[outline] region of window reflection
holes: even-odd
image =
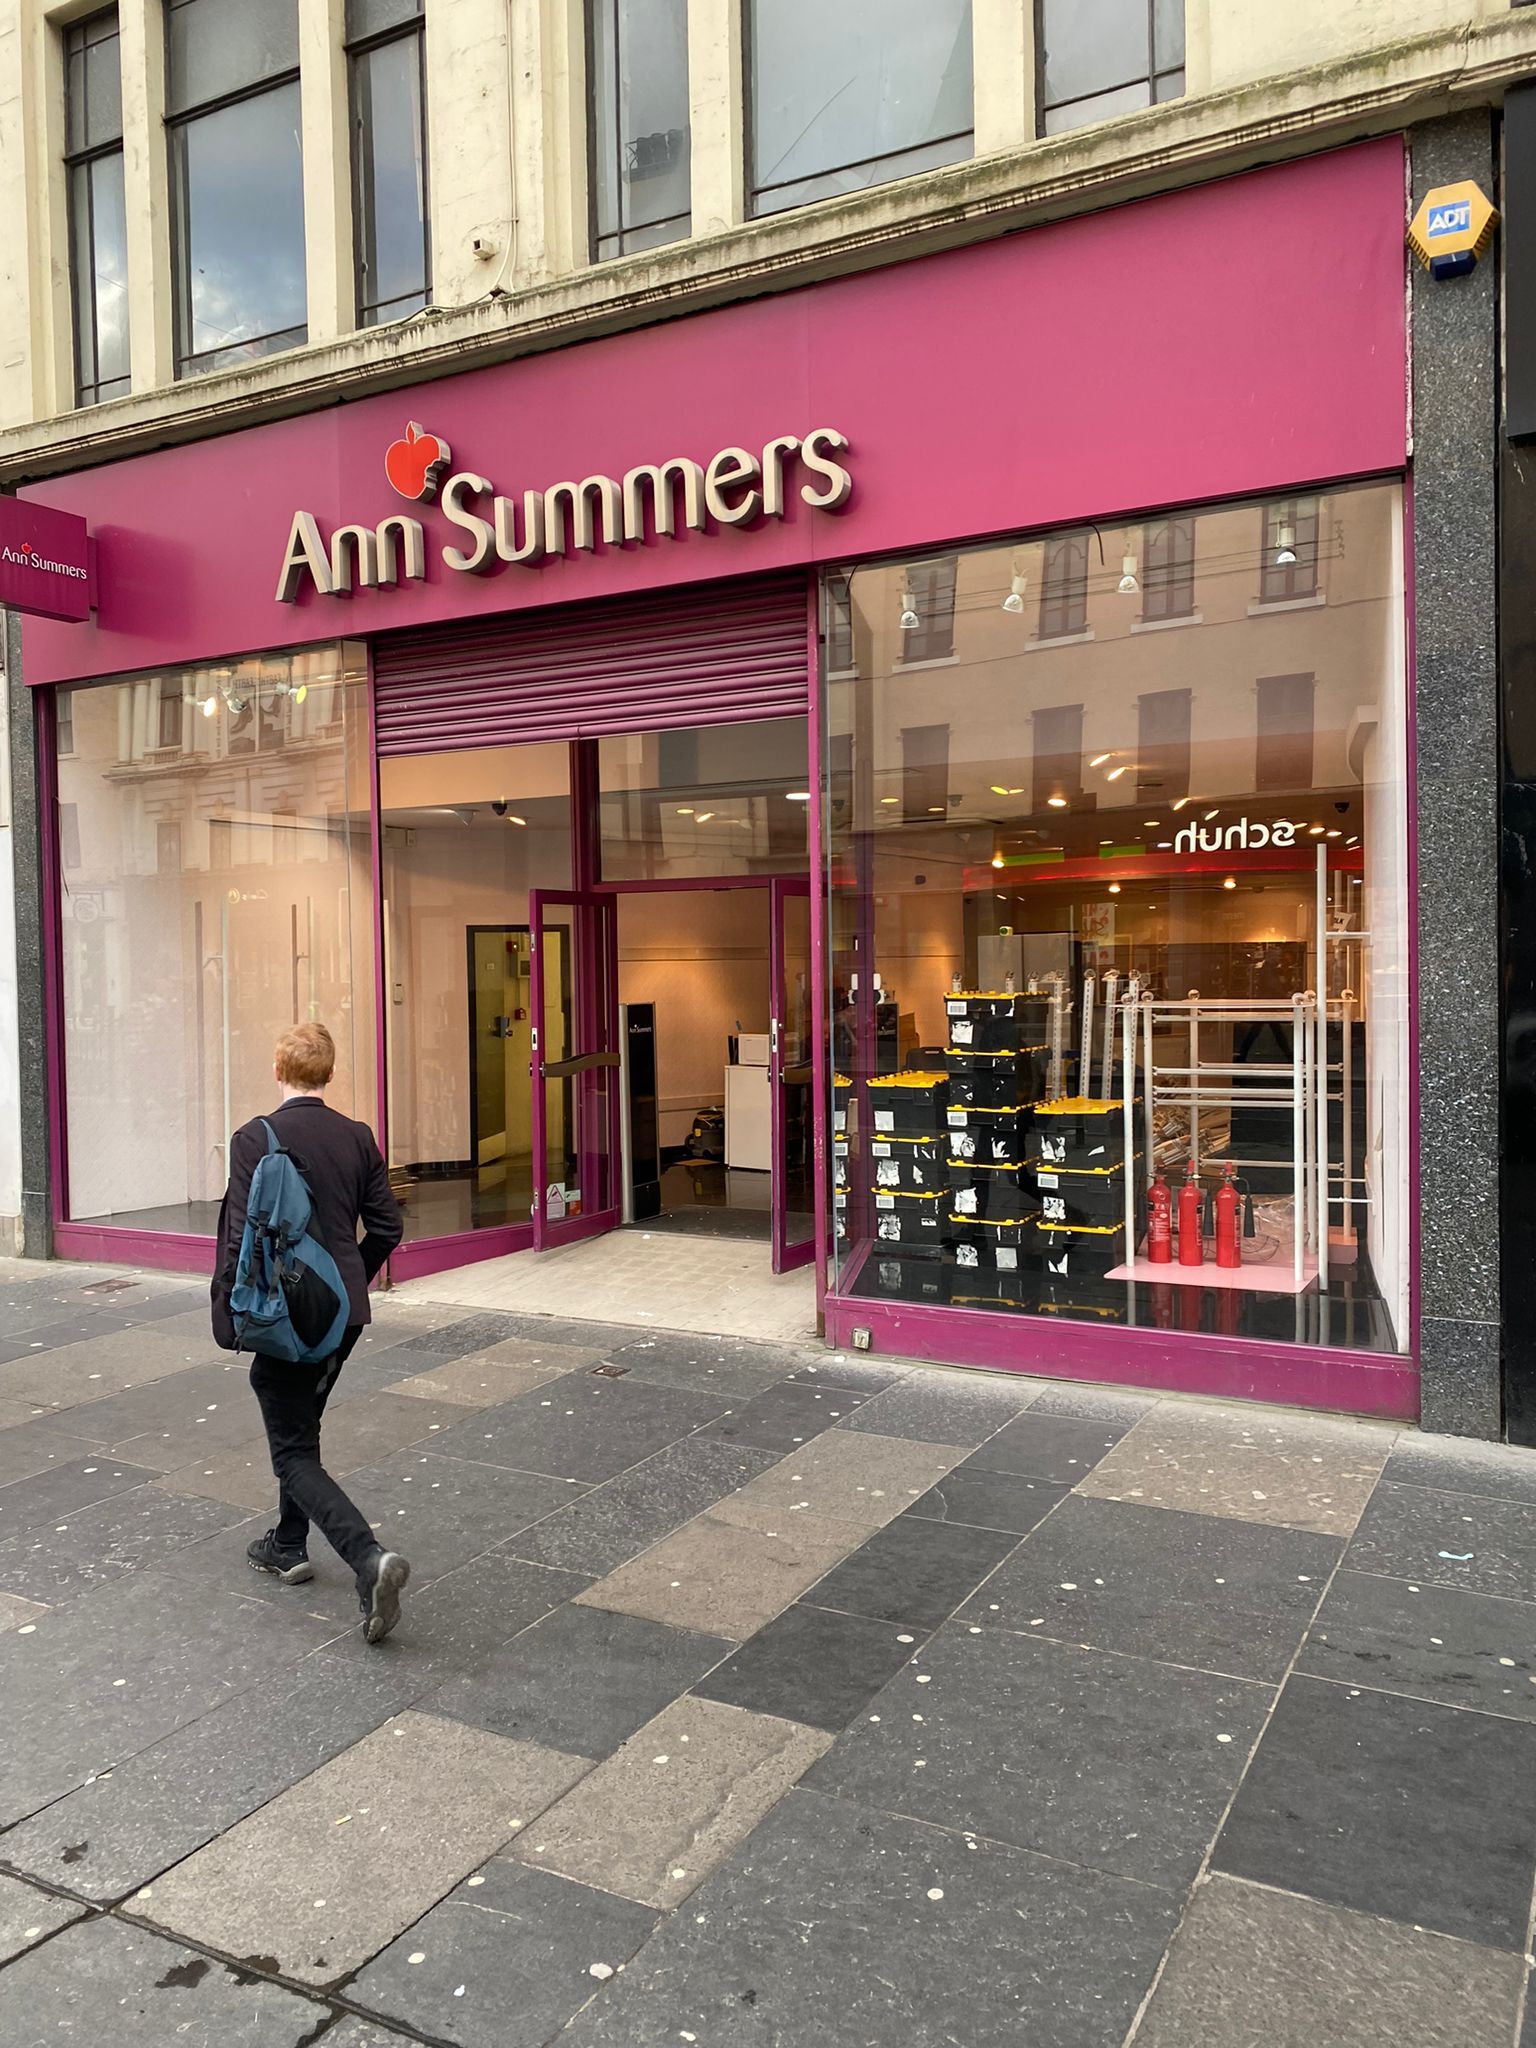
[[[690,119],[687,0],[589,0],[588,19],[593,115],[591,135],[594,253],[599,259],[627,254],[683,238],[690,232]]]
[[[1044,132],[1049,135],[1182,96],[1184,89],[1184,0],[1037,0],[1037,36]]]
[[[110,7],[69,28],[66,46],[66,129],[75,343],[76,403],[87,406],[129,390],[127,263],[118,10]]]
[[[602,880],[617,881],[804,872],[807,858],[807,721],[793,718],[604,738],[598,741]]]
[[[348,18],[358,319],[363,326],[396,319],[422,309],[430,300],[424,77],[425,51],[424,22],[420,0],[349,0]]]

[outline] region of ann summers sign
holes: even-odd
[[[440,547],[439,558],[450,573],[487,574],[506,567],[533,566],[552,556],[642,544],[654,537],[666,539],[783,518],[792,492],[813,510],[840,511],[850,497],[853,478],[837,457],[848,449],[848,438],[833,428],[815,428],[803,436],[777,435],[758,449],[723,447],[705,465],[683,456],[631,469],[621,478],[600,474],[523,491],[519,497],[498,496],[490,479],[468,469],[450,473],[440,487],[440,510],[455,534]],[[341,525],[325,537],[314,515],[300,509],[293,517],[275,591],[279,602],[294,603],[306,586],[327,597],[427,578],[426,536],[422,521],[406,513],[389,515],[375,526]],[[439,496],[439,478],[452,461],[448,443],[412,422],[386,453],[385,474],[400,496],[419,501]]]
[[[76,623],[88,618],[95,600],[86,519],[31,502],[0,496],[0,608],[11,607],[19,612]]]

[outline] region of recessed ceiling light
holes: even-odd
[[[880,804],[888,806],[897,804],[900,800],[897,796],[888,796],[880,799]]]
[[[1170,808],[1175,812],[1181,811],[1191,800],[1187,795],[1174,801]]]
[[[1230,876],[1224,879],[1223,886],[1225,890],[1235,890],[1237,885],[1235,879]]]
[[[1068,808],[1068,800],[1059,794],[1050,796],[1047,800],[1049,808]]]
[[[1117,882],[1113,882],[1108,885],[1108,893],[1115,895],[1121,894],[1121,885]]]
[[[1309,827],[1309,831],[1311,835],[1316,836],[1322,835],[1324,828],[1318,824],[1314,824]]]
[[[690,816],[694,815],[693,807],[677,807],[676,814],[683,816]]]
[[[1100,767],[1105,762],[1111,758],[1111,753],[1104,752],[1097,755],[1090,760],[1089,765],[1092,768]]]
[[[1208,822],[1215,819],[1219,814],[1219,807],[1215,807],[1204,813],[1204,821]]]
[[[1009,792],[1006,786],[998,785],[990,785],[991,792],[1000,796],[1007,795]]]
[[[696,822],[702,823],[707,822],[714,818],[715,814],[712,810],[697,814]]]
[[[928,814],[933,815],[944,815],[944,806],[928,806]]]
[[[1157,850],[1171,850],[1172,842],[1157,842]]]
[[[808,791],[786,792],[786,800],[794,802],[810,802],[810,795]]]
[[[994,869],[1002,869],[1005,865],[1005,859],[999,852],[992,857],[991,864]]]
[[[1153,819],[1147,819],[1142,822],[1144,822],[1144,827],[1150,829],[1155,829],[1160,821]]]

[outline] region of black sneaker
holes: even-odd
[[[288,1585],[310,1581],[314,1575],[312,1566],[304,1549],[291,1549],[278,1545],[274,1528],[249,1544],[246,1554],[253,1568],[272,1574]]]
[[[394,1628],[400,1619],[400,1596],[409,1578],[411,1568],[404,1556],[381,1548],[358,1576],[359,1601],[364,1620],[365,1640],[371,1644],[380,1643]]]

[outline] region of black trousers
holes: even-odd
[[[312,1522],[354,1572],[360,1572],[380,1546],[361,1511],[323,1467],[320,1457],[320,1429],[326,1402],[345,1361],[361,1332],[361,1326],[349,1326],[339,1351],[321,1364],[298,1364],[257,1354],[253,1359],[249,1378],[260,1408],[279,1490],[278,1542],[285,1548],[304,1549]]]

